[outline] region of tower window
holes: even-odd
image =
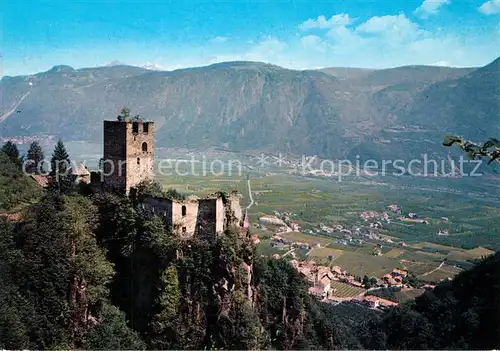
[[[149,131],[149,123],[144,123],[143,126],[143,133],[147,134]]]
[[[186,216],[186,206],[183,205],[182,208],[182,215],[183,217]]]
[[[140,158],[137,158],[137,164],[140,165]]]
[[[146,142],[143,142],[142,145],[142,150],[143,152],[147,152],[148,150],[148,146]]]
[[[136,134],[137,134],[139,130],[139,123],[137,122],[133,122],[132,127],[132,132]]]
[[[187,227],[182,227],[182,233],[185,234],[186,234],[187,229],[185,228]]]

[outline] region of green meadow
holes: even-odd
[[[290,240],[312,243],[320,243],[322,247],[303,252],[295,250],[295,258],[311,260],[331,266],[338,265],[350,273],[361,277],[365,275],[380,277],[395,268],[405,269],[424,282],[434,282],[451,277],[470,265],[473,260],[483,257],[500,248],[500,204],[493,195],[484,197],[466,194],[462,187],[467,185],[438,180],[433,183],[425,180],[408,184],[409,180],[391,179],[385,182],[347,181],[338,183],[330,179],[306,177],[282,173],[249,172],[244,174],[204,175],[174,175],[158,176],[158,180],[167,188],[174,188],[182,192],[203,196],[221,190],[238,190],[242,196],[241,203],[244,208],[250,204],[247,182],[249,177],[254,203],[248,211],[252,228],[251,232],[264,238],[259,246],[260,255],[283,254],[289,250],[281,251],[269,247],[269,237],[274,234],[272,226],[256,228],[260,216],[271,215],[276,211],[289,213],[292,219],[301,225],[303,232],[280,234]],[[381,249],[381,256],[374,256],[373,252],[377,243],[367,240],[361,245],[342,245],[335,242],[338,238],[342,238],[344,234],[335,232],[328,235],[311,235],[304,232],[310,229],[315,230],[322,224],[329,226],[339,224],[350,227],[367,225],[359,216],[362,211],[386,211],[389,204],[396,204],[402,208],[403,215],[412,212],[428,220],[429,224],[410,223],[397,220],[399,215],[389,212],[391,223],[384,223],[380,233],[389,238],[393,239],[394,243],[385,243]],[[448,230],[449,236],[437,236],[438,230]],[[448,217],[448,222],[441,221],[441,217]],[[471,187],[479,194],[481,189]],[[406,243],[404,247],[399,244]]]
[[[466,249],[473,249],[480,246],[492,250],[500,250],[500,203],[492,197],[479,198],[460,193],[442,191],[428,190],[429,184],[410,187],[404,184],[371,184],[352,182],[337,183],[323,178],[312,178],[283,174],[267,175],[263,173],[254,173],[249,176],[255,204],[249,209],[251,221],[255,223],[259,216],[273,214],[274,211],[292,213],[294,219],[305,229],[317,228],[320,223],[330,226],[336,224],[351,226],[363,224],[358,214],[364,211],[385,211],[389,204],[398,204],[405,214],[413,212],[429,221],[429,225],[403,222],[397,219],[398,215],[389,213],[393,222],[385,225],[381,233],[406,242],[411,246],[423,242]],[[246,206],[250,203],[247,185],[247,174],[242,175],[204,176],[187,176],[175,175],[159,176],[158,180],[167,188],[175,188],[180,191],[203,196],[219,190],[238,190],[242,195],[241,205]],[[438,230],[448,230],[449,236],[437,236]],[[448,217],[448,222],[441,221],[441,217]],[[434,187],[445,185],[438,183]]]

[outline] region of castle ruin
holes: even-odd
[[[104,121],[104,153],[101,162],[101,168],[104,175],[103,180],[103,185],[106,190],[120,193],[128,195],[131,189],[140,183],[145,180],[152,180],[154,177],[154,122],[144,122],[140,120],[126,120],[118,121]]]
[[[182,238],[189,238],[195,236],[208,238],[212,238],[223,233],[228,227],[242,227],[244,221],[239,201],[239,196],[235,191],[226,197],[216,194],[205,198],[191,197],[185,200],[175,200],[164,198],[148,197],[142,200],[140,207],[147,217],[158,216],[164,220],[166,227],[170,228],[173,233]]]
[[[113,121],[104,121],[104,151],[101,166],[100,188],[106,191],[129,195],[132,189],[144,181],[154,180],[154,122],[144,122],[140,120],[120,119]],[[229,195],[217,194],[204,198],[200,198],[192,196],[185,200],[175,200],[166,198],[150,197],[145,197],[141,199],[139,206],[146,217],[158,216],[164,220],[165,226],[178,236],[184,238],[199,236],[212,238],[223,233],[230,227],[239,227],[242,232],[246,232],[245,223],[242,213],[237,192],[233,192]]]

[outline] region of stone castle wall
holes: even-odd
[[[148,197],[142,200],[141,206],[146,216],[150,217],[154,215],[158,216],[164,219],[165,225],[175,234],[182,238],[188,238],[196,236],[212,238],[223,233],[228,227],[233,226],[240,227],[242,220],[242,212],[237,195],[231,195],[226,204],[221,197],[211,197],[202,199],[194,198],[190,198],[186,200],[172,200],[164,198]]]
[[[154,178],[154,122],[130,121],[104,121],[104,152],[103,159],[104,185],[107,190],[113,190],[128,194],[130,189],[144,180]]]
[[[113,190],[118,190],[125,189],[126,185],[125,178],[125,167],[122,167],[121,162],[126,159],[126,146],[125,142],[126,138],[126,123],[119,123],[112,121],[104,121],[104,147],[103,162],[102,166],[103,172],[106,176],[104,179],[106,189]]]
[[[131,122],[133,123],[127,123],[126,144],[127,142],[126,155],[127,160],[126,181],[127,193],[130,188],[138,185],[141,181],[154,178],[154,122]]]
[[[130,190],[143,181],[154,178],[154,122],[128,121],[104,121],[103,183],[101,184],[96,174],[92,177],[94,185],[100,184],[100,190],[119,192],[128,195]],[[142,200],[141,205],[145,215],[150,216],[156,215],[162,218],[167,228],[180,237],[185,238],[199,236],[212,238],[223,233],[227,229],[232,226],[241,228],[243,217],[239,195],[234,192],[225,197],[220,194],[201,199],[194,197],[183,200],[173,200],[165,198],[148,197]]]

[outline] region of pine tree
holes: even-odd
[[[364,275],[362,282],[363,286],[368,289],[371,287],[371,284],[370,280],[367,275]]]
[[[65,147],[64,143],[60,139],[56,145],[53,152],[51,160],[51,175],[55,176],[58,174],[65,174],[69,172],[70,166],[70,159]]]
[[[173,266],[169,266],[161,275],[161,291],[157,300],[157,305],[158,313],[153,317],[152,324],[152,333],[154,334],[152,342],[154,346],[163,349],[171,348],[171,342],[175,343],[175,339],[178,339],[179,327],[177,317],[178,316],[181,299],[181,292],[179,284],[178,273],[177,269]]]
[[[99,247],[93,232],[93,221],[97,213],[91,201],[80,196],[66,196],[56,197],[48,196],[28,210],[27,220],[16,229],[22,241],[17,248],[21,256],[10,254],[20,260],[20,265],[25,273],[20,289],[26,298],[28,317],[22,318],[29,331],[30,343],[27,348],[40,349],[82,349],[87,331],[88,315],[99,318],[101,304],[107,303],[109,285],[114,274],[113,266],[106,258],[105,250]],[[111,321],[104,319],[100,325],[118,338],[125,336],[123,324],[114,316]],[[80,284],[84,284],[85,288],[71,284],[76,281]],[[103,340],[102,348],[109,349]],[[115,349],[114,345],[110,343],[109,348]],[[121,344],[124,348],[132,345]],[[122,324],[109,325],[109,322]]]
[[[28,161],[26,165],[26,172],[32,174],[39,174],[43,171],[41,162],[44,160],[44,155],[43,150],[39,143],[35,140],[30,146],[27,155],[27,159]]]
[[[70,159],[63,142],[59,140],[56,145],[53,152],[51,160],[51,174],[54,178],[53,186],[57,189],[59,193],[63,192],[64,193],[72,187],[73,183],[71,179],[71,164]]]
[[[10,141],[7,141],[3,146],[1,150],[1,151],[5,153],[13,163],[19,166],[22,164],[22,161],[19,154],[19,151],[16,144]]]

